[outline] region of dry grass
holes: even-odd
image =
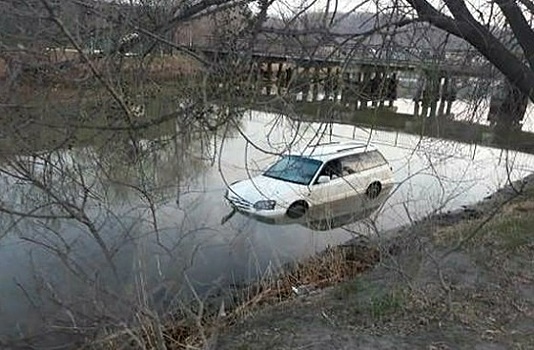
[[[205,304],[200,304],[190,309],[185,309],[165,321],[156,320],[152,317],[139,317],[138,328],[115,332],[98,340],[91,347],[97,345],[101,348],[110,349],[121,349],[129,346],[141,349],[199,349],[207,346],[211,339],[215,338],[219,331],[253,314],[259,307],[281,303],[309,293],[353,278],[367,269],[378,261],[378,250],[374,248],[366,248],[350,245],[328,248],[322,253],[286,267],[283,272],[275,276],[266,276],[255,283],[246,286],[233,293],[235,304],[227,305],[222,316],[219,309],[208,310]]]
[[[0,58],[0,80],[2,80],[6,78],[7,73],[6,69],[7,69],[6,63],[4,59]]]
[[[91,66],[106,80],[113,81],[131,82],[136,84],[142,81],[153,81],[161,82],[172,81],[193,75],[201,71],[201,67],[195,60],[183,55],[150,56],[144,57],[136,56],[119,58],[97,57],[90,57],[90,63],[85,62],[81,55],[75,52],[60,53],[52,52],[45,55],[22,55],[14,60],[23,64],[21,73],[17,77],[16,88],[29,96],[36,94],[42,94],[45,89],[47,93],[60,97],[64,95],[68,96],[70,90],[75,90],[81,86],[96,88],[101,87],[97,77],[93,72]],[[7,73],[7,69],[5,60],[0,60],[0,79],[5,78]]]
[[[378,250],[374,248],[364,248],[356,246],[349,245],[345,246],[330,247],[320,254],[307,259],[288,267],[284,272],[277,276],[267,278],[244,288],[241,292],[241,302],[233,311],[236,318],[245,317],[257,307],[262,305],[282,302],[302,294],[307,294],[316,290],[328,287],[353,278],[377,262],[379,258]]]
[[[514,200],[506,204],[492,217],[485,216],[475,219],[461,222],[456,225],[441,228],[432,233],[434,243],[443,246],[447,246],[452,243],[463,242],[466,248],[474,249],[478,249],[482,246],[503,251],[514,252],[530,248],[534,243],[534,216],[531,214],[534,209],[534,196],[527,194]]]
[[[148,70],[156,76],[161,75],[162,77],[166,77],[180,75],[188,75],[198,73],[202,68],[197,62],[190,58],[182,55],[176,55],[172,56],[163,56],[155,57],[150,66]]]

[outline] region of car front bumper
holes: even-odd
[[[296,220],[292,220],[286,216],[287,209],[277,205],[273,210],[258,210],[254,208],[253,204],[246,201],[241,198],[226,195],[225,198],[231,207],[236,210],[240,213],[253,218],[259,221],[270,224],[287,224],[292,223]]]

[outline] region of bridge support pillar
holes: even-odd
[[[255,62],[251,61],[249,67],[247,81],[248,82],[250,83],[250,88],[252,89],[256,89],[257,81],[257,70]]]
[[[349,71],[345,71],[342,76],[342,88],[341,92],[342,96],[342,105],[351,107],[354,99],[354,92],[353,90],[354,84],[352,80],[352,73]]]
[[[357,82],[358,76],[356,73],[349,71],[345,71],[342,75],[342,86],[341,95],[342,105],[351,107],[355,104],[357,109],[357,101],[358,95],[356,90],[357,86]]]
[[[276,89],[276,94],[280,96],[283,94],[282,91],[283,81],[284,65],[281,61],[278,65],[278,68],[276,74],[276,79],[275,83]]]
[[[371,81],[371,72],[364,70],[360,77],[361,79],[358,85],[359,85],[359,94],[358,94],[360,98],[360,109],[366,109],[368,106],[368,102],[370,97],[369,94],[371,87],[372,82]]]
[[[254,74],[255,88],[258,94],[262,95],[263,83],[263,79],[261,63],[255,63],[254,66]]]
[[[442,82],[440,82],[441,87],[439,99],[438,104],[437,116],[441,117],[444,116],[445,107],[446,103],[445,96],[445,91],[448,89],[449,81],[448,77],[443,77],[445,78],[441,78]]]
[[[269,61],[267,64],[267,67],[265,79],[266,95],[269,96],[271,95],[272,91],[272,87],[273,67],[273,62]]]
[[[339,67],[337,67],[335,73],[334,72],[332,91],[333,89],[333,97],[334,101],[338,101],[338,98],[340,94],[340,87],[341,71]]]
[[[283,75],[284,79],[283,85],[287,92],[289,93],[290,86],[293,80],[293,68],[290,66],[288,66],[285,71],[285,74]]]
[[[370,74],[374,75],[373,76],[370,81],[370,94],[371,106],[375,108],[378,106],[378,103],[380,99],[380,94],[381,76],[380,72],[377,70]]]
[[[387,99],[389,102],[388,107],[393,107],[394,102],[397,98],[397,85],[398,87],[397,73],[393,72],[387,80],[387,85],[386,83],[387,89],[386,94]]]
[[[450,116],[451,116],[452,103],[455,101],[456,97],[456,90],[455,92],[452,88],[451,91],[451,93],[448,98],[447,101],[447,107],[446,105],[445,115]]]
[[[329,65],[326,70],[326,76],[323,83],[324,87],[323,86],[324,94],[324,99],[326,100],[330,100],[332,96],[333,91],[333,82],[332,69]]]
[[[368,84],[367,77],[367,73],[364,71],[359,71],[355,73],[354,92],[354,101],[355,109],[359,110],[367,107],[367,103],[365,100],[366,86]]]
[[[313,74],[311,80],[312,102],[318,101],[319,92],[320,84],[320,68],[316,66],[313,69]]]
[[[446,76],[444,85],[442,91],[442,102],[445,106],[443,114],[446,116],[450,116],[451,114],[452,104],[456,99],[456,91],[455,84],[453,79],[449,77],[447,77]]]
[[[302,72],[301,71],[302,79],[299,79],[303,82],[302,91],[302,100],[303,102],[307,102],[311,86],[310,79],[310,68],[305,66]]]
[[[417,80],[417,85],[416,90],[413,97],[414,107],[414,111],[413,115],[416,117],[420,117],[420,105],[422,98],[422,92],[424,89],[424,83],[425,83],[422,76],[420,74]]]
[[[437,103],[439,99],[440,83],[441,79],[439,75],[433,74],[429,72],[426,72],[425,77],[425,82],[423,91],[422,96],[422,112],[421,116],[424,118],[429,117],[435,117],[437,114]]]
[[[379,69],[377,72],[377,87],[376,91],[375,96],[378,102],[378,107],[384,107],[385,103],[386,95],[386,87],[387,87],[386,83],[387,79],[386,80],[387,75],[384,69]]]

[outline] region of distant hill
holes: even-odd
[[[316,12],[303,15],[299,19],[289,23],[280,18],[270,18],[266,24],[267,27],[283,30],[296,31],[303,33],[307,31],[314,33],[308,36],[324,39],[330,35],[330,40],[341,42],[348,39],[352,34],[355,38],[361,38],[358,34],[368,33],[387,24],[397,22],[400,17],[391,15],[387,16],[368,12],[338,13],[334,16]],[[395,33],[393,37],[385,36],[384,30],[367,38],[365,42],[378,45],[391,42],[401,46],[415,46],[421,49],[438,50],[445,48],[449,50],[468,50],[471,46],[462,39],[448,34],[441,30],[424,23],[418,23],[405,26],[394,31],[392,26],[390,33]]]

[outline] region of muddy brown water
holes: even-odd
[[[36,317],[42,311],[59,325],[70,327],[86,322],[73,309],[81,307],[97,310],[90,317],[98,318],[98,312],[112,314],[116,322],[129,320],[133,304],[168,309],[176,307],[181,295],[190,295],[193,289],[201,295],[217,289],[259,278],[273,272],[283,264],[351,239],[356,234],[379,235],[436,211],[454,210],[479,201],[503,185],[531,173],[534,168],[534,156],[442,140],[422,139],[406,134],[356,128],[351,126],[296,123],[285,117],[256,112],[246,114],[239,128],[223,141],[220,136],[193,149],[177,161],[172,147],[163,147],[156,152],[159,161],[148,160],[143,176],[149,183],[144,185],[153,196],[153,213],[145,198],[137,192],[125,189],[117,179],[98,184],[100,197],[92,200],[87,211],[114,254],[113,259],[118,275],[113,274],[94,241],[88,238],[87,229],[72,221],[28,219],[13,225],[13,220],[2,213],[0,251],[0,335],[30,333],[50,327],[49,320]],[[368,219],[331,230],[315,231],[299,225],[273,226],[237,214],[222,226],[221,219],[231,210],[222,198],[227,184],[258,173],[276,158],[273,154],[310,143],[355,140],[375,143],[394,169],[396,186],[383,206]],[[21,197],[16,191],[28,186],[3,178],[3,201]],[[80,269],[69,269],[44,243],[64,249],[70,265]],[[90,164],[86,153],[72,152],[66,157],[73,163]],[[138,173],[130,174],[124,169],[119,172],[123,181],[140,178]],[[65,303],[62,308],[49,302],[52,294]],[[95,285],[110,290],[111,294],[97,293]],[[152,143],[147,141],[144,147],[151,147]],[[178,180],[177,171],[183,174]]]

